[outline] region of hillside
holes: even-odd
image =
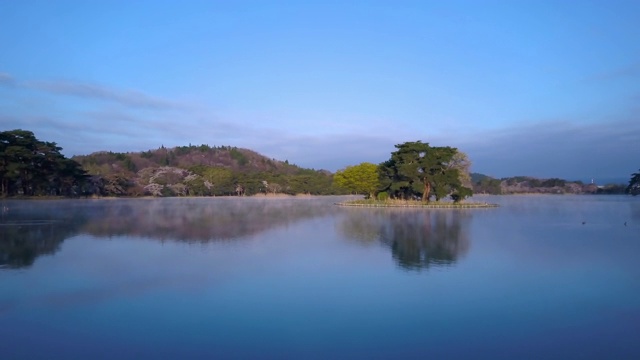
[[[529,194],[533,193],[544,194],[623,194],[625,190],[625,186],[621,184],[609,184],[601,186],[594,184],[585,184],[580,181],[569,181],[557,178],[542,179],[526,176],[517,176],[498,179],[483,174],[473,173],[471,175],[474,193],[478,194],[482,193],[487,194]]]
[[[106,196],[113,195],[144,196],[142,195],[168,196],[254,195],[260,193],[309,194],[320,195],[341,193],[332,187],[332,174],[324,170],[305,169],[290,163],[268,158],[252,150],[228,146],[191,145],[172,148],[161,147],[157,149],[140,152],[121,153],[111,152],[99,152],[88,155],[72,157],[91,175],[92,188],[88,192]]]

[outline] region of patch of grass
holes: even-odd
[[[369,207],[407,207],[430,208],[480,208],[497,207],[497,204],[479,203],[473,203],[461,202],[457,203],[448,201],[444,202],[440,201],[441,202],[425,202],[417,200],[410,200],[388,199],[383,200],[371,199],[361,199],[357,200],[349,201],[335,204],[342,206]]]

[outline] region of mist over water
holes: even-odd
[[[640,203],[636,198],[621,196],[476,196],[474,200],[501,204],[496,209],[376,209],[336,207],[339,197],[138,199],[36,201],[0,201],[0,333],[8,358],[50,359],[87,358],[397,358],[403,356],[445,358],[638,358],[640,350],[636,335],[640,332],[640,240]]]

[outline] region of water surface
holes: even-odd
[[[429,358],[640,359],[640,200],[621,196],[506,196],[479,197],[475,200],[501,203],[497,209],[379,209],[343,208],[332,205],[341,199],[331,197],[275,199],[253,198],[122,199],[0,202],[0,333],[4,357],[13,359],[266,358]]]

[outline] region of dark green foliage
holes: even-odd
[[[248,160],[244,154],[236,148],[235,147],[230,149],[229,153],[232,159],[237,160],[235,161],[239,164],[237,165],[243,166],[247,164]]]
[[[117,160],[122,161],[126,159],[127,155],[123,153],[116,153],[110,152],[109,154],[113,155],[113,157]]]
[[[193,196],[209,196],[213,195],[211,189],[205,184],[205,180],[201,177],[196,178],[191,180],[186,181],[185,184],[188,190],[188,195]]]
[[[163,198],[164,197],[169,197],[174,196],[176,195],[173,190],[169,187],[165,187],[161,190]]]
[[[542,185],[542,181],[538,179],[534,178],[530,178],[532,179],[527,180],[529,186],[532,187],[541,187]]]
[[[640,169],[638,173],[633,173],[625,192],[634,196],[635,196],[640,194]]]
[[[451,197],[454,202],[457,203],[468,197],[472,196],[473,193],[471,189],[464,187],[460,187],[457,191],[451,194]]]
[[[0,196],[14,196],[18,195],[27,196],[74,196],[81,195],[83,186],[87,177],[80,164],[63,156],[60,152],[62,149],[52,142],[45,142],[38,140],[32,132],[23,130],[13,130],[11,131],[0,132]]]
[[[128,195],[128,190],[134,186],[133,182],[128,178],[120,174],[110,174],[101,178],[101,180],[99,183],[99,187],[100,195],[107,196],[123,196]]]
[[[432,195],[438,201],[447,196],[456,193],[459,201],[471,194],[471,189],[462,190],[460,170],[453,165],[454,157],[457,153],[457,149],[449,147],[432,147],[428,144],[417,141],[396,145],[397,150],[391,154],[391,158],[379,166],[380,181],[382,185],[382,190],[388,192],[392,198],[409,199],[419,199],[428,202]]]
[[[377,195],[377,200],[382,201],[384,201],[388,199],[389,197],[388,193],[383,191],[384,192],[379,192]]]
[[[543,181],[542,180],[541,186],[544,187],[561,187],[565,186],[566,182],[565,180],[557,178],[550,178],[552,179],[547,179]]]
[[[132,160],[129,156],[125,156],[123,163],[124,167],[129,171],[134,172],[136,172],[137,169],[136,166]]]
[[[495,194],[501,194],[501,180],[482,174],[472,173],[471,177],[473,185],[473,189],[474,193]]]

